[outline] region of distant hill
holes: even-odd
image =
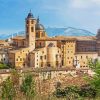
[[[24,31],[20,31],[22,32],[8,34],[0,34],[0,39],[7,39],[12,37],[13,35],[13,37],[19,35],[25,35],[25,32]]]
[[[52,28],[48,27],[50,28],[46,28],[47,35],[51,37],[56,36],[93,36],[96,35],[86,30],[82,29],[77,29],[72,27],[64,28]],[[25,35],[25,32],[23,31],[21,32],[11,34],[7,34],[3,35],[5,34],[0,34],[0,39],[5,39],[9,38],[13,36],[20,35]]]
[[[46,31],[49,37],[50,35],[51,37],[54,36],[92,36],[96,35],[86,30],[82,29],[78,29],[70,27],[66,28],[47,28]]]

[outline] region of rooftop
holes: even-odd
[[[15,36],[15,37],[11,39],[16,40],[22,40],[26,38],[23,36]]]
[[[50,37],[48,37],[37,39],[38,42],[38,40],[45,41],[51,41],[64,40],[80,40],[85,41],[96,40],[96,37],[94,36],[57,36],[55,37],[48,38]]]

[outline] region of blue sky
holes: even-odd
[[[0,34],[6,34],[13,33],[25,30],[25,18],[27,15],[30,9],[32,10],[34,17],[40,16],[40,22],[46,27],[72,27],[84,29],[88,30],[94,33],[96,33],[98,28],[100,28],[100,0],[0,0]]]

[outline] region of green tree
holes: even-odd
[[[33,100],[33,99],[35,95],[35,82],[33,78],[32,74],[28,74],[26,75],[25,75],[24,79],[23,79],[21,87],[21,91],[25,97],[26,99],[27,100]]]
[[[1,92],[1,96],[2,100],[14,100],[14,99],[16,95],[15,89],[13,85],[13,83],[10,77],[8,77],[2,84]]]
[[[100,94],[100,61],[96,60],[92,61],[94,60],[90,60],[89,62],[89,66],[94,73],[93,77],[92,78],[91,77],[89,81],[90,83],[93,87],[94,88],[95,88],[99,96]]]

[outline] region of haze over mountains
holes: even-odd
[[[94,36],[95,34],[83,29],[77,29],[72,27],[64,28],[56,28],[52,27],[54,28],[49,27],[47,29],[46,27],[46,31],[48,35],[48,36],[52,37],[57,36]],[[5,39],[13,37],[11,36],[21,35],[25,35],[25,33],[26,32],[22,31],[17,33],[5,34],[5,35],[1,33],[0,35],[0,39]]]

